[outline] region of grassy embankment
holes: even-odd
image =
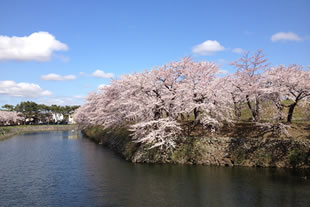
[[[250,117],[250,111],[244,106],[242,110],[242,115],[239,122],[230,126],[228,125],[220,130],[213,133],[201,126],[194,126],[192,120],[182,123],[183,127],[184,137],[177,141],[177,145],[175,149],[167,151],[156,148],[149,150],[149,146],[133,142],[130,136],[130,132],[124,128],[115,130],[105,129],[99,126],[85,129],[84,134],[97,142],[105,145],[117,152],[127,160],[134,162],[157,163],[170,163],[193,164],[243,166],[263,167],[310,168],[310,133],[309,110],[301,107],[297,107],[293,118],[293,123],[289,124],[290,128],[288,129],[289,135],[281,134],[276,133],[273,129],[266,127],[259,126],[252,122],[248,121]],[[267,106],[262,115],[262,123],[269,121],[273,112],[272,108]],[[284,119],[283,124],[287,124]]]
[[[3,140],[11,137],[18,134],[23,133],[31,132],[44,131],[56,131],[77,129],[77,125],[23,125],[19,126],[0,126],[0,140]]]
[[[168,150],[169,151],[158,148],[149,149],[149,146],[133,142],[130,136],[130,132],[124,128],[115,130],[105,129],[99,126],[87,128],[83,132],[86,136],[108,147],[119,154],[125,159],[135,163],[160,163],[183,164],[195,164],[210,165],[233,166],[266,167],[297,168],[310,168],[310,129],[309,125],[298,124],[293,126],[290,132],[300,133],[300,136],[282,137],[276,137],[268,130],[264,132],[255,126],[250,124],[243,124],[239,125],[228,133],[222,132],[214,134],[206,134],[202,135],[195,130],[189,135],[177,140],[176,148]]]

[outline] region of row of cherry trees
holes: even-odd
[[[224,76],[216,64],[211,62],[196,62],[189,58],[184,58],[178,62],[174,62],[140,73],[136,73],[122,76],[97,92],[90,94],[87,99],[87,103],[79,108],[74,115],[75,120],[83,126],[102,125],[106,128],[127,127],[133,132],[133,139],[137,142],[150,144],[151,148],[156,147],[170,148],[175,146],[176,141],[182,134],[182,123],[189,122],[195,125],[201,125],[213,131],[219,128],[225,123],[233,123],[240,118],[242,105],[246,104],[251,112],[253,121],[257,122],[261,119],[262,102],[269,101],[275,107],[274,122],[279,123],[283,117],[283,99],[291,100],[289,107],[288,122],[292,122],[292,117],[295,106],[301,101],[305,103],[310,94],[310,72],[297,65],[269,67],[267,61],[261,51],[257,51],[252,57],[248,52],[239,60],[233,63],[237,70],[234,74]]]
[[[16,121],[12,121],[12,118],[13,114],[17,115],[22,118],[17,120],[23,119],[25,124],[47,124],[54,123],[62,121],[62,123],[67,123],[70,115],[80,106],[63,106],[53,105],[49,106],[44,104],[38,104],[32,101],[24,101],[26,102],[21,102],[15,106],[14,105],[6,104],[2,106],[3,110],[0,109],[0,113],[2,113],[2,122],[0,118],[0,125],[4,125],[6,123],[16,124]],[[63,116],[63,120],[57,120],[56,115],[59,117]],[[12,116],[5,116],[6,114],[11,114]],[[13,113],[7,113],[11,111]]]
[[[240,104],[245,102],[250,110],[254,121],[260,121],[262,109],[262,102],[267,101],[271,101],[275,112],[273,116],[274,121],[284,120],[283,110],[286,106],[288,108],[287,121],[291,124],[294,110],[298,103],[303,100],[303,104],[309,103],[310,89],[310,71],[299,65],[290,65],[287,67],[282,65],[273,67],[270,67],[261,51],[259,49],[252,57],[247,53],[237,61],[232,63],[237,69],[237,72],[231,75],[231,79],[233,80],[233,88],[235,89],[232,95],[234,101],[235,109],[237,113],[237,117],[240,117]],[[283,104],[283,100],[288,100],[288,105]]]
[[[15,124],[19,121],[23,121],[24,119],[20,114],[14,111],[1,111],[0,109],[0,126],[3,125],[8,125]]]

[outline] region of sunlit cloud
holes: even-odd
[[[195,54],[202,55],[206,56],[216,54],[214,53],[219,52],[225,50],[225,49],[218,41],[214,40],[208,40],[200,44],[193,47],[192,52]]]
[[[273,34],[271,37],[271,41],[273,42],[277,42],[281,41],[283,42],[290,41],[294,41],[298,42],[303,40],[302,38],[295,33],[291,32],[280,32]]]
[[[233,51],[232,52],[239,54],[241,54],[245,52],[246,51],[241,48],[235,48],[231,50]]]
[[[52,94],[51,92],[47,90],[43,90],[39,85],[32,83],[28,83],[24,82],[16,83],[15,81],[7,80],[5,81],[0,81],[0,95],[7,95],[9,96],[33,98],[43,96],[48,96]]]
[[[0,36],[0,60],[6,60],[29,61],[46,61],[50,60],[54,51],[64,51],[68,50],[68,46],[65,44],[59,41],[51,34],[47,32],[37,32],[27,36],[21,37],[11,36],[13,37],[5,36]]]
[[[92,76],[100,78],[107,78],[107,79],[115,77],[114,76],[114,74],[112,73],[106,73],[102,70],[97,70],[93,72],[92,75]]]
[[[58,74],[50,73],[51,74],[43,75],[41,76],[41,80],[48,80],[59,81],[72,80],[76,79],[76,76],[74,75],[70,75],[62,76]]]

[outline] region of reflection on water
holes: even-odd
[[[70,131],[63,131],[62,136],[63,138],[72,139],[77,139],[82,138],[82,134],[80,130],[72,130]]]
[[[310,200],[310,181],[305,179],[303,172],[279,169],[231,168],[199,166],[163,165],[133,164],[123,160],[109,150],[86,139],[83,139],[79,131],[62,131],[58,132],[45,132],[25,134],[0,142],[0,206],[133,206],[251,206],[309,206]]]

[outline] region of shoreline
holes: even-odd
[[[11,138],[12,137],[19,134],[23,133],[27,133],[43,131],[55,131],[70,130],[74,130],[78,129],[78,125],[22,125],[20,126],[1,126],[0,129],[0,141]]]
[[[240,166],[245,167],[281,168],[310,169],[310,140],[306,138],[292,139],[288,138],[284,139],[275,137],[266,139],[262,137],[255,138],[245,137],[224,137],[220,136],[216,137],[190,137],[185,141],[181,143],[174,149],[166,151],[158,148],[149,149],[148,146],[133,142],[129,132],[125,129],[112,130],[104,129],[100,127],[91,127],[81,130],[84,136],[96,142],[109,148],[118,154],[124,159],[133,163],[147,163],[170,164],[208,165],[236,167]]]
[[[132,142],[129,132],[125,129],[121,129],[116,131],[104,130],[100,127],[92,127],[81,131],[88,138],[98,143],[106,146],[118,154],[126,160],[135,163],[187,164],[202,165],[228,166],[232,167],[236,166],[253,167],[282,168],[306,168],[310,169],[310,140],[305,138],[296,140],[290,139],[272,138],[268,139],[256,138],[210,137],[193,137],[182,143],[174,150],[164,151],[157,149],[148,150],[147,146]],[[18,134],[45,131],[52,131],[75,130],[79,129],[77,125],[24,125],[22,126],[16,126],[0,127],[0,141],[8,139]]]

